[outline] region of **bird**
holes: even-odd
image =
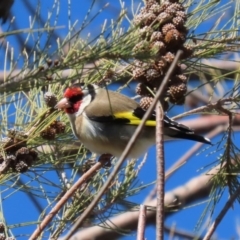
[[[125,148],[144,115],[146,111],[140,107],[139,103],[132,99],[120,93],[112,91],[94,84],[88,84],[84,85],[80,84],[74,84],[71,86],[66,88],[63,98],[54,107],[65,112],[68,116],[73,133],[88,150],[97,155],[110,154],[116,157],[120,157]],[[200,135],[195,134],[193,130],[184,125],[172,120],[166,115],[164,115],[163,122],[163,128],[164,140],[173,139],[185,139],[208,144],[212,144],[209,139]],[[156,116],[154,112],[147,121],[140,135],[137,139],[133,147],[128,156],[130,158],[138,158],[148,151],[151,146],[155,144],[155,138]]]

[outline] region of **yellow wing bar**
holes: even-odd
[[[142,119],[138,118],[139,117],[134,116],[132,112],[118,112],[120,113],[115,113],[114,116],[116,119],[127,119],[130,121],[126,124],[134,125],[138,125],[140,124]],[[150,126],[155,127],[156,125],[156,121],[152,120],[148,120],[145,125],[148,126]]]

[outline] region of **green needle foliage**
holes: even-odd
[[[0,150],[2,158],[6,159],[9,154],[5,144],[11,137],[11,129],[17,131],[22,137],[21,141],[14,136],[13,141],[24,142],[24,146],[37,152],[38,157],[24,173],[18,171],[9,165],[0,175],[2,205],[0,209],[0,220],[5,224],[7,237],[12,235],[11,229],[22,227],[22,234],[28,237],[32,232],[25,232],[24,227],[31,225],[36,227],[71,186],[78,179],[93,165],[90,154],[73,136],[67,117],[59,111],[55,110],[47,105],[44,98],[46,92],[54,93],[56,99],[60,99],[65,88],[75,82],[90,83],[96,83],[104,86],[110,82],[118,82],[122,85],[120,90],[128,85],[133,79],[132,71],[135,59],[150,63],[155,53],[150,51],[132,51],[139,41],[139,30],[132,20],[134,16],[126,9],[121,1],[119,15],[111,21],[103,22],[102,27],[98,34],[91,33],[91,25],[97,17],[107,11],[107,6],[103,6],[95,14],[91,14],[98,1],[92,2],[84,20],[79,27],[77,22],[70,22],[71,11],[68,11],[68,34],[63,38],[55,38],[55,48],[50,47],[59,29],[66,27],[57,25],[59,14],[63,11],[61,7],[61,1],[54,1],[51,10],[41,25],[41,1],[39,1],[34,15],[31,19],[29,28],[6,32],[0,34],[0,39],[7,43],[9,36],[24,39],[21,51],[12,48],[7,44],[1,44],[0,50],[2,55],[1,62],[3,74],[0,81],[0,119],[1,141]],[[184,72],[190,78],[193,73],[199,79],[197,86],[188,93],[201,91],[208,95],[210,104],[215,99],[229,98],[229,104],[224,103],[220,106],[211,107],[207,104],[204,113],[226,115],[232,120],[239,109],[239,74],[237,69],[226,73],[221,68],[213,67],[207,59],[225,59],[227,53],[231,59],[238,50],[239,34],[239,23],[238,16],[240,1],[230,2],[223,5],[221,0],[206,0],[198,1],[188,0],[183,2],[187,10],[187,28],[189,29],[186,43],[193,49],[193,55],[181,61],[185,68]],[[122,168],[94,211],[86,221],[85,228],[104,221],[114,215],[133,208],[134,204],[129,203],[124,199],[136,194],[149,184],[141,185],[137,175],[144,164],[138,160],[129,160]],[[80,213],[84,211],[107,179],[116,161],[112,160],[112,166],[101,169],[84,184],[64,206],[43,232],[41,238],[47,238],[51,236],[56,239],[73,225]],[[216,152],[223,149],[223,153],[215,163],[221,165],[221,169],[218,174],[213,177],[214,185],[210,198],[209,208],[212,212],[226,188],[231,196],[239,185],[239,148],[232,142],[233,127],[230,123],[220,144],[216,146]],[[38,219],[26,221],[9,225],[6,220],[8,213],[4,211],[4,201],[7,201],[19,192],[23,192],[31,201],[38,214]],[[65,124],[65,130],[50,139],[43,138],[43,131],[50,129],[55,120]],[[233,81],[232,88],[225,91],[224,87],[226,79]],[[207,24],[209,28],[199,33],[198,28]],[[132,4],[132,9],[141,2],[134,0]],[[125,21],[129,21],[129,29],[123,27]],[[82,35],[87,30],[93,37]],[[138,14],[137,10],[133,14]]]

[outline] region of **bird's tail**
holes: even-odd
[[[192,132],[185,132],[187,133],[181,132],[176,132],[173,134],[175,135],[170,137],[182,139],[186,139],[198,142],[200,142],[212,145],[211,140],[207,138],[200,135],[198,135]]]

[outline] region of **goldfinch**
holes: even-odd
[[[64,110],[68,115],[73,133],[84,145],[88,149],[94,153],[99,154],[110,154],[116,157],[120,157],[120,156],[137,127],[145,113],[145,111],[141,108],[137,102],[126,96],[119,93],[101,88],[96,85],[90,84],[84,87],[77,84],[67,88],[64,94],[64,98],[57,103],[56,108]],[[164,119],[164,138],[173,138],[186,139],[204,143],[211,144],[210,140],[194,133],[191,129],[170,119],[165,114]],[[155,128],[156,124],[154,112],[147,122],[145,127],[128,156],[132,158],[137,158],[146,152],[150,146],[155,145]]]

